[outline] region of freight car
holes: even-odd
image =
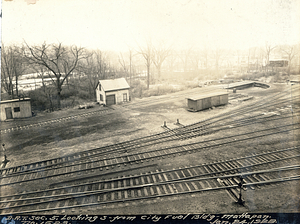
[[[228,104],[228,93],[226,92],[212,92],[214,93],[209,93],[201,94],[189,97],[188,99],[187,97],[187,102],[188,110],[193,112],[202,110],[222,105]]]

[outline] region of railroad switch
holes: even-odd
[[[185,126],[183,125],[179,122],[179,119],[177,119],[176,123],[173,124],[180,126]]]
[[[161,127],[167,127],[166,122],[167,121],[164,121],[164,125]]]
[[[2,162],[3,165],[2,168],[6,168],[5,167],[10,160],[7,159],[6,152],[5,144],[3,142],[2,147],[4,154],[4,160]]]
[[[242,176],[240,176],[240,183],[238,183],[238,186],[240,190],[239,193],[238,204],[243,205],[245,204],[245,202],[242,198],[242,193],[243,185],[245,182]]]

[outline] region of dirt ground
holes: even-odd
[[[76,152],[117,143],[160,132],[164,130],[161,126],[166,122],[168,127],[172,128],[179,127],[175,124],[178,118],[179,122],[185,125],[197,122],[218,114],[234,110],[240,106],[252,103],[266,97],[270,94],[283,91],[291,87],[284,84],[273,84],[268,90],[256,87],[236,91],[246,96],[253,96],[252,100],[240,102],[236,100],[230,101],[228,105],[217,107],[211,110],[207,110],[194,113],[187,111],[185,98],[177,98],[171,102],[166,102],[134,109],[120,105],[113,106],[114,110],[106,113],[96,114],[67,121],[63,121],[24,130],[13,131],[2,135],[0,140],[6,144],[8,158],[10,162],[7,166],[13,166],[61,156]],[[268,212],[299,212],[299,181],[268,186],[256,191],[247,191],[244,196],[246,203],[245,207],[236,205],[226,192],[219,191],[206,193],[196,194],[145,201],[140,201],[118,205],[114,205],[86,208],[74,211],[74,215],[80,212],[104,214],[150,214],[203,213],[232,213],[255,212],[263,213]],[[194,165],[243,156],[257,152],[257,148],[264,147],[265,150],[272,150],[277,147],[284,148],[300,143],[283,134],[282,139],[275,139],[266,141],[262,140],[218,148],[208,151],[157,161],[157,166],[153,169],[170,169],[188,165]],[[36,116],[28,119],[16,120],[1,123],[1,130],[23,125],[85,112],[75,108],[51,113],[40,113]],[[189,140],[186,142],[196,142],[206,138],[206,137]],[[84,110],[87,112],[100,110],[100,107]],[[201,92],[201,88],[196,88],[192,91],[196,93]],[[257,112],[260,113],[267,112],[267,108]],[[137,173],[141,171],[134,171],[130,174]]]

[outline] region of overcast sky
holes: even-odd
[[[172,45],[176,48],[200,47],[242,48],[263,45],[267,42],[271,44],[294,44],[300,42],[300,0],[162,0],[37,0],[35,4],[27,4],[36,0],[4,0],[2,4],[3,17],[2,22],[2,40],[5,44],[20,43],[24,40],[30,44],[38,44],[46,41],[47,43],[60,42],[105,50],[126,51],[128,46],[133,47],[144,44],[148,39],[155,43],[162,41]]]

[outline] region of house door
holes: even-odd
[[[106,105],[109,106],[115,104],[116,104],[115,97],[115,95],[107,95],[106,98]]]
[[[9,108],[5,108],[6,115],[6,119],[12,119],[13,118],[12,114],[12,110],[11,107],[7,107]]]

